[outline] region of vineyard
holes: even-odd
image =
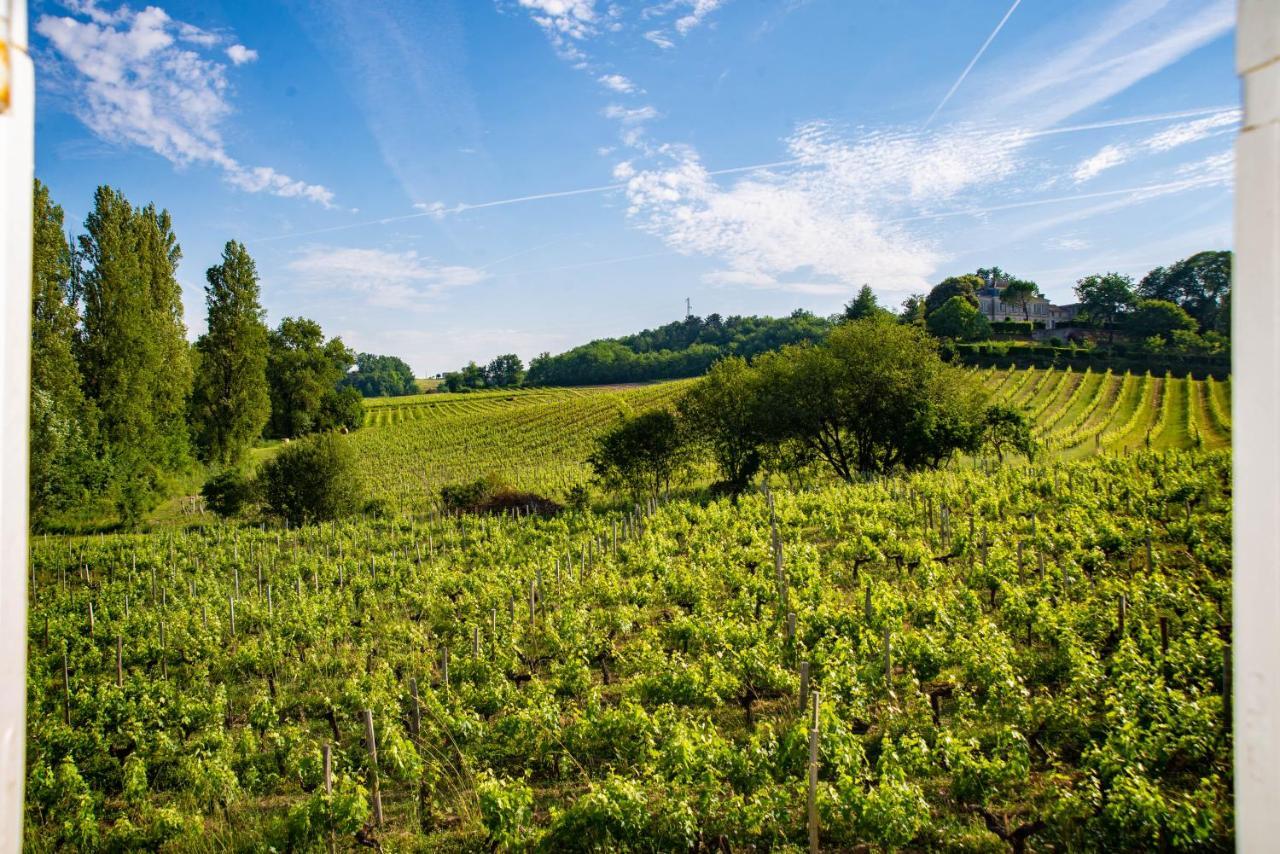
[[[439,487],[495,474],[518,488],[557,497],[591,478],[586,459],[595,438],[621,416],[674,403],[686,381],[627,388],[595,387],[381,399],[367,402],[366,426],[350,439],[360,451],[366,484],[397,511],[421,515],[435,509]],[[1230,382],[1059,370],[984,370],[981,375],[996,399],[1020,407],[1030,416],[1040,440],[1054,457],[1064,460],[1142,449],[1213,449],[1230,447]]]
[[[946,470],[841,486],[818,478],[801,491],[753,491],[738,502],[674,500],[616,510],[541,516],[448,517],[437,512],[439,486],[495,474],[522,488],[557,496],[588,480],[592,442],[621,415],[672,405],[686,384],[425,395],[366,402],[366,426],[350,436],[369,489],[393,509],[388,515],[290,530],[222,522],[167,526],[155,533],[37,538],[32,550],[29,635],[28,850],[105,850],[774,850],[1218,850],[1231,849],[1229,382],[1061,371],[983,371],[993,397],[1025,411],[1047,451],[1034,465],[959,460]]]
[[[986,472],[971,468],[700,505],[679,500],[615,514],[356,522],[288,531],[216,525],[162,534],[39,539],[33,548],[30,628],[28,849],[349,850],[377,844],[385,850],[802,850],[812,832],[822,850],[1226,850],[1232,848],[1231,743],[1226,705],[1230,587],[1230,458],[1225,451],[1141,451]],[[1060,378],[1008,379],[1010,397],[1073,399]],[[1129,378],[1115,397],[1157,394]],[[1183,398],[1165,392],[1167,425]],[[1086,384],[1079,413],[1095,408]]]

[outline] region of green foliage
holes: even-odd
[[[720,471],[722,490],[735,497],[748,488],[760,467],[766,438],[761,428],[759,376],[740,357],[729,357],[719,362],[679,400],[678,411],[693,440],[709,449]]]
[[[1135,336],[1145,339],[1154,336],[1160,338],[1164,342],[1171,342],[1175,333],[1196,333],[1197,322],[1184,310],[1173,302],[1157,299],[1144,299],[1137,302],[1136,306],[1126,319],[1126,328]]]
[[[1170,301],[1183,308],[1197,323],[1199,332],[1215,332],[1225,335],[1230,335],[1230,307],[1232,256],[1231,251],[1205,251],[1179,261],[1168,267],[1158,267],[1150,271],[1137,286],[1137,294],[1144,299]]]
[[[190,456],[186,417],[192,377],[176,268],[181,255],[168,214],[150,205],[136,210],[119,192],[104,186],[97,189],[79,244],[82,267],[76,292],[84,308],[77,353],[87,395],[100,413],[100,441],[111,466],[117,508],[124,524],[135,525],[156,495],[162,473],[185,465]]]
[[[978,340],[990,337],[991,331],[990,323],[977,307],[962,296],[957,295],[952,297],[928,315],[926,323],[929,332],[936,337],[964,341]]]
[[[1136,300],[1133,282],[1130,277],[1114,273],[1108,273],[1103,275],[1091,275],[1078,280],[1075,291],[1083,312],[1089,320],[1100,326],[1114,326],[1133,306]]]
[[[1005,285],[1001,292],[1000,299],[1004,303],[1021,309],[1025,318],[1029,320],[1030,304],[1042,296],[1037,284],[1031,281],[1018,279],[1010,279]]]
[[[336,430],[345,432],[359,428],[362,424],[364,419],[363,399],[359,390],[351,386],[345,386],[326,391],[322,397],[319,416],[316,422],[316,429],[321,431]]]
[[[102,467],[94,452],[97,413],[81,392],[82,377],[74,353],[78,317],[72,285],[73,265],[72,248],[63,233],[64,219],[62,208],[51,201],[47,187],[37,180],[34,191],[32,294],[30,436],[29,465],[29,504],[32,523],[39,527],[50,514],[84,501],[91,489],[102,484]]]
[[[340,435],[321,432],[287,444],[277,455],[262,466],[259,476],[266,505],[271,512],[295,525],[338,519],[356,513],[362,505],[362,488],[351,449]]]
[[[853,321],[875,317],[884,318],[891,317],[892,313],[880,306],[872,289],[867,285],[862,285],[856,297],[845,306],[841,316],[842,320]]]
[[[984,392],[968,373],[943,363],[930,339],[919,328],[870,320],[840,325],[822,347],[791,347],[761,358],[757,363],[763,391],[764,428],[774,442],[794,441],[802,444],[847,482],[861,475],[878,474],[939,464],[956,452],[975,449],[981,434]]]
[[[518,780],[503,780],[487,774],[477,782],[477,793],[481,815],[489,840],[496,849],[504,851],[518,848],[525,840],[532,824],[533,791],[526,782]]]
[[[308,319],[287,317],[270,333],[267,372],[271,401],[271,417],[267,430],[272,437],[291,438],[343,426],[353,427],[338,420],[349,404],[351,389],[346,403],[340,398],[337,388],[356,359],[338,337],[325,341],[320,324]]]
[[[687,456],[688,446],[676,418],[668,410],[656,409],[628,418],[623,418],[618,425],[597,439],[597,446],[589,461],[597,477],[610,488],[624,490],[637,497],[644,496],[656,497],[667,490]]]
[[[223,249],[222,262],[207,270],[206,302],[208,311],[208,331],[195,342],[199,357],[192,403],[193,428],[204,459],[220,465],[237,465],[262,433],[271,415],[271,401],[267,379],[268,332],[264,322],[265,313],[260,305],[257,267],[242,243],[229,240]]]
[[[979,275],[969,275],[948,277],[932,288],[930,292],[925,299],[924,308],[926,317],[930,316],[949,302],[952,298],[959,297],[970,304],[976,310],[979,305],[976,292],[986,286],[986,282]]]
[[[221,517],[228,518],[238,516],[261,499],[260,485],[254,478],[237,469],[229,469],[209,478],[201,487],[201,495],[210,509]]]
[[[345,376],[342,380],[343,385],[353,386],[364,398],[411,395],[417,394],[417,386],[412,370],[408,364],[397,357],[361,353],[356,356],[356,369]]]
[[[1023,455],[1029,461],[1034,461],[1039,449],[1039,444],[1034,436],[1034,425],[1025,413],[1007,404],[996,404],[988,407],[984,417],[983,444],[992,450],[999,462],[1003,462],[1004,453],[1014,451]]]
[[[788,344],[804,341],[816,342],[824,338],[831,326],[830,322],[799,309],[786,318],[696,316],[623,338],[597,340],[555,356],[545,353],[530,362],[526,385],[559,386],[634,382],[658,379],[700,376],[724,356],[735,355],[750,359]]]

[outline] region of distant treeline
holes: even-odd
[[[544,353],[532,360],[524,384],[562,386],[632,382],[700,376],[723,357],[734,355],[749,358],[796,343],[822,341],[833,327],[833,321],[800,309],[784,318],[730,316],[726,319],[714,313],[704,318],[694,316],[650,330],[619,338],[597,340],[554,356]]]

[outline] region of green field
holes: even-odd
[[[495,474],[519,488],[561,498],[569,488],[591,480],[586,460],[596,436],[624,416],[652,407],[671,405],[689,380],[633,387],[596,387],[428,395],[367,400],[366,426],[351,437],[362,461],[363,473],[372,490],[401,512],[422,513],[434,508],[440,486]],[[1054,458],[1066,460],[1139,449],[1212,449],[1230,446],[1230,383],[1058,370],[1016,370],[980,372],[995,399],[1023,408],[1037,426],[1037,435]]]
[[[31,554],[27,850],[311,851],[360,849],[358,836],[377,838],[384,850],[799,851],[807,847],[810,739],[817,745],[813,808],[822,850],[1230,850],[1231,741],[1223,678],[1231,613],[1229,384],[1046,371],[985,372],[996,395],[1031,412],[1050,455],[997,468],[958,461],[945,471],[744,496],[740,503],[675,499],[644,508],[533,518],[446,518],[431,512],[439,485],[497,471],[521,486],[555,495],[588,477],[583,461],[594,437],[620,414],[671,403],[683,385],[426,396],[369,402],[367,426],[350,436],[373,491],[393,504],[396,516],[284,530],[210,521],[144,534],[36,538]],[[385,820],[367,830],[376,778]],[[321,750],[332,747],[332,794],[326,794]],[[366,743],[366,709],[377,741],[376,773]],[[808,701],[820,698],[816,728]]]

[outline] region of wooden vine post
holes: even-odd
[[[370,790],[375,823],[378,828],[383,827],[383,816],[378,774],[377,748],[372,713],[371,709],[365,709],[363,713],[364,719],[366,742],[366,746],[370,759]]]
[[[809,848],[810,854],[816,854],[819,850],[819,825],[817,807],[817,791],[819,752],[819,720],[820,698],[818,690],[812,693],[812,710],[809,740],[808,782],[807,803]]]
[[[332,794],[332,753],[330,743],[326,742],[322,746],[323,772],[325,795],[331,798]],[[332,854],[336,851],[336,842],[331,818],[328,832],[327,845],[328,851]],[[329,809],[332,810],[332,804]]]

